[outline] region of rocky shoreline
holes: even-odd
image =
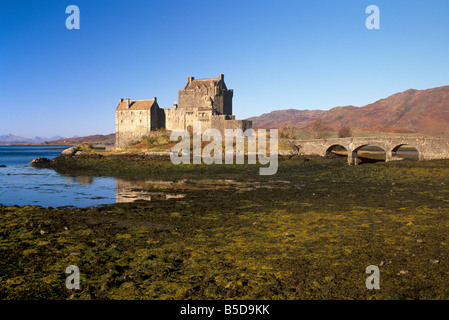
[[[59,156],[53,159],[43,158],[45,157],[39,157],[28,163],[36,167],[55,168],[61,166],[62,163],[66,163],[70,159],[93,159],[116,160],[161,160],[163,161],[170,160],[170,150],[162,151],[131,152],[127,151],[121,152],[109,152],[104,154],[94,151],[84,144],[80,144],[63,150]],[[304,156],[300,155],[299,150],[279,150],[278,153],[279,158],[285,158],[289,159],[293,157],[296,158],[303,158]],[[245,154],[245,158],[249,156],[249,154]],[[189,156],[193,156],[192,151]]]
[[[153,159],[162,160],[170,160],[170,152],[143,152],[139,153],[127,152],[122,152],[103,154],[95,152],[89,151],[83,151],[80,147],[71,147],[62,151],[60,155],[53,159],[49,159],[44,157],[40,157],[36,158],[28,163],[37,167],[58,167],[61,163],[66,161],[70,159],[94,159],[117,160],[149,160]]]

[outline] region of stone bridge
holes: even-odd
[[[374,146],[382,148],[385,152],[387,162],[401,159],[394,154],[400,147],[405,145],[414,147],[418,152],[420,161],[440,159],[449,159],[449,138],[431,138],[401,137],[361,137],[339,138],[308,140],[290,140],[290,142],[296,145],[299,149],[299,154],[325,156],[330,155],[333,148],[337,146],[343,146],[348,152],[348,164],[353,165],[357,164],[357,151],[366,146]]]

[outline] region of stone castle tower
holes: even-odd
[[[183,90],[178,90],[178,100],[180,109],[187,111],[191,111],[197,108],[212,110],[216,114],[221,114],[232,115],[232,105],[233,91],[232,89],[228,90],[224,82],[224,75],[220,73],[219,78],[205,79],[194,79],[194,77],[187,77],[187,83]]]
[[[232,107],[233,89],[227,89],[224,79],[224,75],[220,74],[218,78],[202,79],[196,79],[193,77],[187,77],[187,82],[184,89],[178,91],[178,103],[175,102],[173,108],[165,108],[161,109],[157,103],[157,99],[136,101],[127,100],[120,99],[119,104],[116,109],[116,148],[124,147],[147,136],[152,131],[162,128],[169,130],[182,129],[188,129],[193,127],[193,121],[200,121],[202,131],[211,128],[217,129],[223,134],[225,129],[240,129],[245,130],[252,127],[252,122],[244,120],[235,120],[235,116],[232,113]]]
[[[116,147],[124,147],[129,145],[132,143],[140,140],[152,131],[165,127],[163,110],[159,108],[156,96],[151,100],[141,100],[119,99],[119,103],[116,109]]]

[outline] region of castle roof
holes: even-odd
[[[227,89],[225,84],[224,81],[223,75],[221,75],[217,78],[197,79],[192,78],[194,77],[188,77],[186,87],[185,85],[184,90],[195,89],[198,87],[200,88],[203,87],[213,88],[217,86],[219,86],[221,80],[222,87],[226,90]]]
[[[195,86],[203,87],[201,86],[208,87],[215,87],[217,84],[219,80],[220,79],[216,79],[210,78],[212,79],[195,79],[186,85],[185,89],[193,89],[197,87]]]
[[[118,105],[116,110],[148,110],[156,104],[157,106],[156,98],[155,98],[151,100],[129,100],[129,108],[127,99],[123,100],[121,99],[120,103]]]

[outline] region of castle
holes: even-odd
[[[155,97],[151,100],[141,100],[119,99],[119,103],[116,109],[116,148],[125,147],[149,135],[151,131],[164,128],[168,130],[183,129],[188,130],[192,128],[194,121],[200,121],[202,131],[211,128],[218,129],[223,135],[225,129],[240,129],[245,130],[252,127],[252,122],[245,120],[236,120],[234,115],[232,115],[232,107],[233,89],[227,89],[224,79],[224,75],[220,74],[218,78],[202,79],[196,79],[193,77],[187,77],[187,83],[183,89],[178,91],[178,103],[175,102],[173,108],[160,108]]]

